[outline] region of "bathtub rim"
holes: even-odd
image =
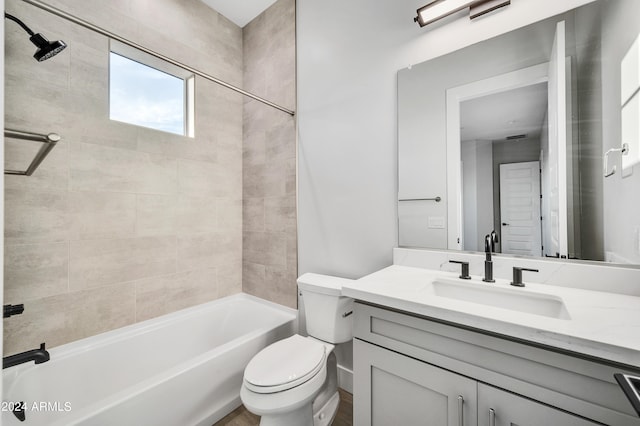
[[[186,318],[194,316],[215,306],[237,300],[245,300],[252,301],[292,316],[294,330],[297,334],[299,327],[299,311],[295,309],[242,292],[165,314],[77,340],[47,349],[51,356],[50,362],[64,359],[79,353],[97,349],[132,335],[148,332],[158,328],[178,318]],[[40,366],[30,362],[4,370],[2,375],[3,383],[10,386],[3,386],[3,398],[8,393],[17,377]],[[200,358],[201,354],[191,359]],[[214,348],[204,353],[210,353]]]
[[[230,301],[251,301],[275,310],[283,314],[282,322],[274,326],[257,328],[242,334],[225,343],[186,360],[166,370],[160,375],[154,375],[121,390],[99,401],[106,404],[96,411],[94,404],[82,408],[73,415],[74,424],[89,418],[92,413],[105,410],[125,400],[133,395],[141,394],[157,383],[160,378],[162,383],[171,379],[210,360],[218,353],[224,352],[230,348],[239,346],[272,330],[285,326],[290,322],[293,333],[298,332],[298,310],[291,308],[244,293],[237,293],[232,295],[176,311],[153,318],[64,344],[50,349],[52,360],[61,360],[87,351],[94,350],[133,335],[152,331],[178,318],[185,319]],[[23,375],[38,367],[33,362],[13,367],[11,371],[5,371],[3,375],[3,382],[8,385],[3,387],[3,401],[8,396],[17,380]],[[54,425],[60,424],[57,420]]]

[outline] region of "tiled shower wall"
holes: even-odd
[[[263,105],[253,100],[244,99],[243,128],[243,291],[291,307],[296,307],[297,247],[296,218],[296,131],[294,118],[282,112]],[[279,0],[244,28],[243,40],[244,60],[244,88],[290,109],[295,110],[296,76],[295,53],[295,0]]]
[[[6,127],[42,133],[58,132],[63,138],[32,177],[6,176],[5,207],[5,303],[25,303],[25,314],[4,320],[4,350],[7,354],[37,347],[42,341],[51,347],[241,291],[242,285],[243,97],[196,76],[196,136],[192,139],[112,121],[108,117],[108,64],[109,40],[18,0],[6,0],[6,11],[24,20],[31,27],[51,39],[62,39],[70,46],[55,58],[39,64],[32,57],[34,49],[25,32],[12,22],[6,23]],[[243,65],[242,30],[197,0],[111,1],[46,0],[50,4],[158,52],[241,87]],[[285,247],[295,242],[295,222],[282,222],[279,207],[271,211],[271,198],[294,194],[293,163],[278,144],[262,152],[276,164],[289,167],[286,183],[276,184],[267,172],[264,197],[269,225],[293,231],[293,240],[273,242],[245,234],[248,244],[265,242],[264,251],[275,252],[274,243],[286,258]],[[32,158],[26,150],[37,143],[5,141],[7,167],[20,168]],[[260,122],[270,129],[261,137],[278,139],[283,129],[252,119],[253,125],[244,125],[249,135]],[[288,268],[274,268],[266,261],[262,274],[292,276]],[[262,120],[271,120],[272,113],[255,108]],[[273,118],[291,126],[278,112]],[[255,198],[261,193],[249,191]]]

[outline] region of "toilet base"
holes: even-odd
[[[339,393],[336,391],[334,395],[326,402],[324,406],[317,411],[313,416],[313,426],[326,426],[330,425],[333,421],[337,413],[340,400]]]
[[[286,413],[281,413],[277,415],[263,415],[260,420],[260,426],[314,426],[312,408],[312,404],[309,403],[296,410]]]

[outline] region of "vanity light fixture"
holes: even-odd
[[[422,27],[439,20],[469,7],[469,15],[471,20],[510,4],[512,0],[432,0],[424,6],[417,10],[417,17],[414,18],[414,22],[416,22]]]

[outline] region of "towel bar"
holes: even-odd
[[[5,129],[4,134],[5,138],[34,141],[43,143],[43,145],[37,153],[28,167],[25,171],[11,170],[5,170],[4,174],[16,175],[31,176],[48,154],[62,138],[57,133],[41,134],[23,131],[9,129]]]

